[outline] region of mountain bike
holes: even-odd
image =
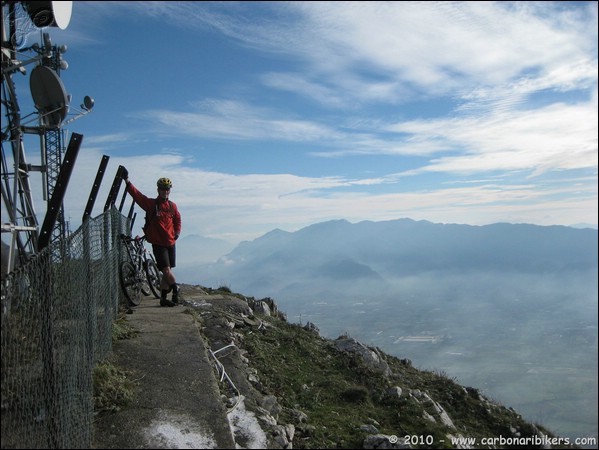
[[[156,298],[160,298],[161,288],[161,273],[152,254],[146,250],[144,243],[146,241],[145,236],[133,238],[121,233],[121,241],[126,251],[127,257],[120,265],[120,280],[122,288],[126,298],[132,306],[136,306],[140,304],[141,300],[141,294],[148,296],[152,293]]]

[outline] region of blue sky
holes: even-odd
[[[128,168],[132,182],[148,195],[155,195],[155,180],[165,175],[174,181],[171,197],[183,214],[183,235],[195,234],[237,242],[255,238],[277,227],[291,232],[312,223],[343,218],[352,222],[403,218],[479,225],[497,222],[523,222],[544,225],[597,224],[598,204],[597,2],[75,2],[67,29],[50,28],[54,44],[66,44],[69,68],[60,74],[66,90],[72,97],[72,116],[86,94],[96,99],[93,112],[67,125],[67,130],[85,135],[64,205],[72,228],[78,226],[102,155],[112,158],[93,215],[100,213],[118,164]],[[20,98],[29,97],[27,82],[24,86]],[[40,151],[31,146],[33,164]]]

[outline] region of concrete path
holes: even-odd
[[[93,448],[236,448],[235,442],[220,395],[216,374],[198,327],[191,314],[186,313],[187,308],[182,306],[170,308],[159,306],[159,301],[146,296],[127,318],[140,333],[137,337],[117,342],[113,347],[114,364],[133,372],[138,384],[134,400],[125,410],[103,416],[94,423]]]

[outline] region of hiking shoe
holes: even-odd
[[[168,291],[166,290],[161,290],[161,293],[160,306],[172,307],[175,306],[175,303],[167,299],[167,295]]]
[[[173,307],[177,305],[171,301],[167,299],[161,299],[160,304],[160,306],[165,307]]]
[[[169,287],[171,288],[173,293],[172,296],[172,301],[174,304],[178,304],[180,300],[179,296],[180,290],[178,285],[176,284],[174,284]]]

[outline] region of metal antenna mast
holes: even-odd
[[[51,198],[57,184],[64,153],[64,131],[61,127],[51,123],[42,116],[40,119],[40,127],[44,132],[40,135],[41,143],[40,141],[41,148],[45,149],[45,161],[46,171],[45,173],[44,200],[49,204]],[[51,233],[50,242],[54,243],[58,241],[67,234],[66,224],[64,214],[64,206],[61,202],[59,209],[56,222]],[[61,57],[63,48],[52,47],[51,57],[44,60],[44,65],[55,71],[57,75],[60,75],[60,69],[66,65]]]
[[[72,2],[54,2],[38,1],[6,2],[2,1],[2,123],[2,158],[1,162],[2,212],[2,233],[10,233],[10,244],[3,257],[3,271],[9,272],[18,264],[24,263],[50,242],[60,240],[66,233],[62,200],[66,186],[64,174],[70,174],[82,137],[74,134],[70,148],[71,158],[63,158],[63,142],[64,132],[62,126],[91,111],[93,100],[86,96],[79,116],[65,122],[69,108],[70,98],[66,93],[59,76],[60,70],[68,67],[62,56],[67,47],[52,45],[49,33],[42,33],[42,42],[26,46],[28,35],[35,31],[50,26],[65,29],[70,21]],[[35,65],[30,75],[30,90],[37,112],[33,114],[37,125],[29,126],[30,120],[25,121],[19,104],[14,77],[26,75],[28,65]],[[42,230],[39,225],[33,202],[30,178],[32,172],[41,172],[43,197],[47,202],[48,209]],[[27,164],[24,137],[27,133],[39,135],[41,165]],[[63,172],[63,183],[59,182],[61,172]]]

